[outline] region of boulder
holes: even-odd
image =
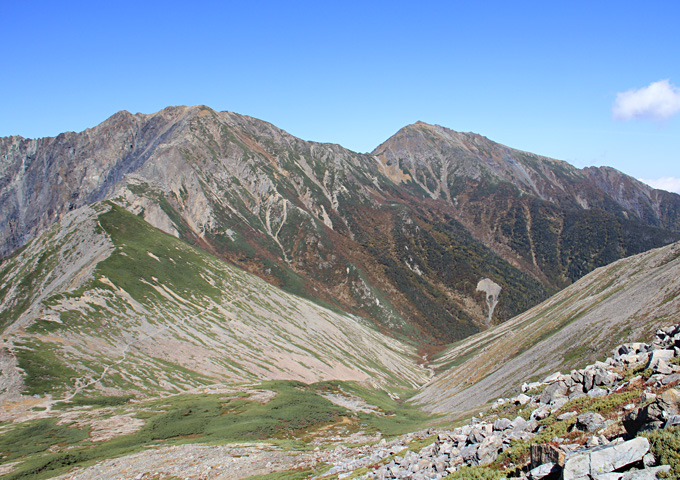
[[[552,383],[546,387],[540,397],[540,403],[547,405],[553,403],[557,398],[562,397],[566,398],[568,387],[565,382],[561,381],[557,381]]]
[[[565,455],[563,451],[551,444],[533,444],[530,448],[530,457],[531,459],[530,468],[533,469],[541,465],[550,463],[560,467],[564,465],[565,461]]]
[[[568,411],[557,416],[557,419],[561,421],[570,419],[578,415],[578,413],[574,411]]]
[[[634,435],[639,431],[651,430],[661,428],[666,425],[667,419],[680,414],[680,390],[673,388],[664,392],[656,398],[656,400],[625,415],[623,419],[623,426],[630,435]]]
[[[656,362],[653,368],[653,372],[659,374],[666,375],[670,375],[676,372],[677,368],[673,368],[664,360],[660,359],[656,361]]]
[[[536,409],[531,413],[531,419],[534,420],[541,420],[548,417],[550,413],[549,409],[545,407],[541,407]]]
[[[656,465],[656,459],[653,453],[649,452],[643,456],[643,463],[646,468],[648,468]]]
[[[648,354],[644,353],[634,354],[628,355],[622,358],[622,359],[627,366],[632,367],[640,365],[640,364],[648,362]]]
[[[503,443],[502,438],[498,435],[492,435],[484,439],[484,440],[479,446],[477,453],[478,465],[485,465],[494,461],[497,457]]]
[[[670,415],[665,424],[664,423],[664,428],[668,428],[668,427],[680,425],[680,415]]]
[[[668,472],[670,468],[669,464],[657,467],[647,468],[639,470],[631,470],[627,472],[614,472],[603,474],[595,475],[591,477],[594,480],[658,480],[658,474],[662,472]]]
[[[594,381],[596,373],[593,369],[588,369],[584,371],[584,378],[583,383],[584,387],[584,391],[588,391],[592,389],[594,385]]]
[[[668,419],[675,415],[680,415],[680,390],[675,388],[671,388],[659,395],[654,402],[639,408],[625,415],[623,419],[623,426],[630,435],[634,435],[639,431],[643,431],[656,429],[664,427]]]
[[[496,431],[503,431],[507,429],[511,426],[512,422],[512,421],[506,418],[498,418],[500,419],[496,419],[493,425],[493,430]]]
[[[555,372],[546,377],[542,382],[543,384],[547,384],[555,382],[559,380],[562,376],[563,375],[559,372]]]
[[[471,444],[477,444],[482,442],[486,436],[486,434],[483,430],[478,428],[474,428],[468,436],[467,438],[467,442]]]
[[[650,402],[656,400],[657,396],[656,394],[650,391],[644,391],[641,396],[641,400],[643,403],[646,402]]]
[[[649,358],[649,362],[646,368],[654,369],[660,359],[666,362],[672,359],[675,354],[674,350],[660,349],[658,350],[653,350]]]
[[[534,468],[528,472],[527,477],[530,480],[539,480],[544,478],[558,473],[562,469],[553,463],[545,463]]]
[[[585,480],[589,478],[597,478],[596,476],[608,473],[634,463],[641,461],[644,456],[649,450],[649,442],[647,438],[643,437],[637,437],[629,441],[610,446],[598,447],[576,454],[566,459],[563,471],[563,480]]]
[[[461,447],[460,454],[460,458],[462,458],[464,462],[473,465],[477,465],[477,451],[479,447],[480,443],[475,443],[462,448]]]
[[[590,472],[590,460],[589,453],[580,453],[572,456],[565,460],[565,464],[562,473],[562,480],[585,480],[589,478]]]
[[[594,388],[589,391],[588,391],[587,395],[592,398],[597,398],[605,396],[608,394],[607,390],[598,387],[594,387]]]
[[[571,377],[574,382],[578,384],[582,384],[584,380],[584,376],[582,371],[579,371],[575,370],[571,372]]]
[[[593,412],[586,412],[578,415],[574,428],[581,431],[588,432],[594,432],[598,430],[604,426],[604,418],[600,414]]]
[[[593,475],[610,472],[630,464],[640,461],[649,450],[649,440],[644,437],[636,437],[636,438],[618,445],[604,447],[599,449],[594,449],[590,454],[590,474]]]
[[[518,430],[523,430],[527,429],[528,421],[519,416],[518,416],[511,422],[510,426],[513,430],[517,431]]]
[[[597,386],[611,386],[620,379],[620,376],[613,372],[603,369],[598,370],[593,379],[594,385]]]
[[[563,396],[559,396],[552,401],[549,406],[551,408],[549,408],[551,413],[557,411],[569,401],[568,397]]]
[[[593,447],[601,445],[599,437],[595,436],[591,437],[589,437],[586,442],[586,447]]]
[[[453,443],[449,441],[445,442],[437,443],[435,448],[433,452],[437,454],[450,454],[454,447]],[[422,454],[422,449],[421,452]]]
[[[672,383],[675,383],[680,381],[680,374],[676,373],[674,374],[668,375],[664,377],[660,382],[664,385],[668,385]]]

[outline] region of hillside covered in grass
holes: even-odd
[[[0,264],[0,313],[3,327],[1,352],[5,363],[2,397],[21,402],[21,394],[70,398],[76,394],[149,395],[178,392],[213,383],[286,379],[311,383],[323,380],[353,380],[406,389],[421,385],[429,373],[415,362],[415,349],[374,329],[368,321],[329,309],[287,293],[212,256],[158,230],[115,204],[105,203],[73,212],[36,240]]]

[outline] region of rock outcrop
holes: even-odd
[[[676,342],[680,346],[680,324],[658,330],[652,344],[640,343],[619,345],[606,360],[566,374],[557,372],[540,381],[522,385],[523,392],[512,398],[499,398],[483,418],[473,417],[469,424],[450,430],[438,430],[434,442],[416,451],[408,450],[407,442],[416,438],[425,438],[435,432],[430,431],[403,437],[389,445],[383,441],[366,456],[339,463],[329,470],[341,479],[360,468],[368,468],[369,472],[352,478],[377,479],[406,479],[423,480],[440,479],[462,468],[492,464],[519,443],[530,444],[530,461],[525,466],[508,464],[506,459],[502,465],[515,471],[506,478],[581,480],[635,480],[656,479],[658,474],[670,471],[670,465],[658,465],[647,438],[635,435],[638,431],[672,427],[679,422],[680,390],[673,388],[680,380],[675,373],[660,373],[653,365],[663,356],[676,371],[676,362],[680,363],[680,348],[675,350]],[[590,399],[603,398],[641,386],[645,390],[637,401],[642,406],[627,405],[621,410],[607,411],[606,416],[593,411],[578,412],[577,400],[583,397]],[[570,427],[569,440],[555,436],[550,443],[534,443],[547,429],[550,422],[563,422]],[[494,411],[518,407],[521,414],[513,419],[495,415]],[[630,375],[638,371],[648,371],[649,377]]]

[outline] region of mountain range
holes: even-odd
[[[93,129],[35,140],[16,137],[0,138],[0,254],[10,255],[72,210],[108,199],[159,229],[288,291],[326,306],[371,320],[379,330],[430,347],[458,340],[521,313],[601,265],[680,239],[680,196],[653,189],[612,168],[578,169],[564,162],[505,147],[476,134],[458,132],[420,122],[406,126],[372,152],[362,155],[336,145],[303,141],[266,122],[246,116],[199,107],[170,107],[151,115],[119,112]],[[500,287],[500,297],[491,317],[485,294],[475,288],[484,277]]]
[[[244,458],[233,478],[277,470],[270,458],[293,453],[270,448],[311,450],[309,446],[363,443],[468,416],[489,407],[496,397],[515,397],[521,383],[539,380],[557,370],[567,372],[604,359],[616,345],[651,339],[658,328],[677,323],[680,307],[680,196],[651,188],[609,167],[579,169],[560,161],[509,148],[477,135],[419,122],[405,127],[369,154],[354,153],[337,145],[303,141],[259,119],[199,107],[171,107],[152,115],[120,112],[91,130],[35,140],[12,137],[0,139],[0,415],[0,475],[10,478],[47,478],[73,467],[141,451],[163,444],[267,440],[268,444],[226,448]],[[160,449],[158,462],[167,465],[174,453]],[[511,405],[508,409],[521,415],[521,406]]]

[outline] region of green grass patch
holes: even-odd
[[[369,404],[377,407],[382,414],[356,413],[360,424],[370,431],[380,431],[383,436],[390,437],[422,429],[432,424],[440,416],[434,416],[426,413],[416,406],[406,401],[394,399],[388,392],[383,390],[366,388],[355,382],[347,382],[334,381],[315,383],[311,387],[319,391],[327,391],[336,392],[341,390],[359,397]],[[412,395],[413,391],[401,389],[390,393],[398,395],[400,399],[408,398]]]
[[[448,480],[499,480],[505,478],[505,474],[498,470],[490,467],[480,466],[476,466],[472,467],[463,467],[455,472],[452,473],[444,478]]]
[[[666,474],[659,475],[665,478],[680,478],[680,427],[671,427],[667,429],[661,429],[643,433],[641,434],[650,440],[650,449],[659,463],[665,465],[670,465],[672,469]]]
[[[111,204],[111,210],[99,216],[99,221],[119,249],[108,258],[98,264],[95,279],[100,275],[108,277],[112,282],[125,290],[143,304],[147,298],[163,298],[160,294],[149,285],[155,283],[154,277],[180,294],[198,292],[216,299],[221,297],[222,291],[214,287],[200,275],[202,269],[207,268],[208,255],[200,253],[183,242],[154,228],[133,214],[116,205]],[[104,284],[96,283],[99,288],[109,288]],[[155,255],[158,260],[150,256],[149,252]]]
[[[4,433],[0,437],[0,449],[2,461],[13,461],[20,458],[41,453],[51,446],[56,445],[70,445],[77,444],[89,438],[89,430],[57,424],[57,419],[51,418],[23,423]]]
[[[606,416],[619,409],[624,405],[630,403],[635,399],[640,397],[642,389],[633,389],[627,391],[615,393],[602,397],[596,398],[591,398],[587,396],[577,398],[568,402],[546,420],[568,411],[587,412],[596,412],[606,417]]]
[[[104,396],[90,397],[82,394],[78,394],[72,398],[69,402],[61,402],[54,406],[55,409],[63,410],[64,409],[76,406],[110,407],[125,405],[134,397],[132,395],[116,396]]]
[[[138,417],[147,419],[146,424],[136,433],[115,438],[99,444],[83,443],[88,437],[88,431],[57,425],[55,418],[24,424],[0,436],[0,451],[6,452],[4,462],[22,458],[26,460],[13,472],[7,475],[7,480],[30,478],[49,478],[72,466],[133,453],[153,444],[175,444],[196,442],[221,444],[236,441],[274,440],[289,448],[304,448],[303,444],[297,439],[309,429],[334,422],[347,411],[333,404],[302,383],[289,381],[264,382],[260,388],[275,391],[277,395],[264,405],[240,395],[226,396],[222,394],[202,395],[178,395],[131,405],[140,409]],[[97,398],[77,397],[75,404],[108,404],[121,402],[124,397],[105,397]],[[63,447],[62,451],[43,454],[52,445]]]
[[[40,395],[70,386],[72,379],[80,376],[77,371],[61,362],[63,357],[57,345],[50,343],[31,340],[16,346],[16,353],[19,366],[25,373],[25,392],[29,395]]]
[[[495,408],[487,410],[485,413],[486,416],[495,415],[499,417],[499,418],[504,417],[509,419],[513,419],[519,416],[527,421],[531,417],[532,409],[527,405],[516,404],[509,402]]]

